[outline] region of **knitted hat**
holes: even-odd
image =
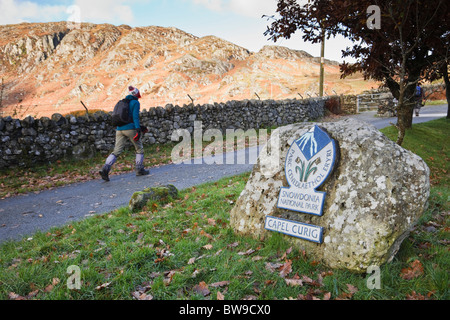
[[[139,90],[138,89],[131,86],[129,86],[129,94],[130,94],[138,98],[139,100],[141,97],[141,95]]]

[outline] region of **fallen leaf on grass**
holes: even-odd
[[[275,280],[267,280],[264,282],[265,286],[273,285],[272,286],[274,287],[276,285],[277,281]]]
[[[202,235],[206,237],[207,237],[207,238],[212,240],[214,238],[209,234],[207,233],[203,230],[201,230],[200,233],[200,235]]]
[[[238,255],[250,255],[254,253],[255,252],[257,251],[253,249],[250,249],[245,252],[238,252]]]
[[[163,282],[167,287],[172,281],[174,276],[177,272],[177,270],[172,270],[164,273],[165,278],[164,278]]]
[[[331,294],[332,293],[328,292],[324,294],[323,300],[330,300],[331,296]]]
[[[52,291],[55,285],[56,286],[60,282],[59,278],[53,278],[52,280],[52,284],[48,285],[44,290],[44,292],[48,292],[47,293]]]
[[[425,296],[422,295],[417,293],[414,291],[410,292],[412,293],[406,295],[406,300],[426,300]]]
[[[222,287],[230,284],[230,281],[220,281],[222,282],[218,282],[208,285],[215,288],[216,287]]]
[[[285,278],[288,274],[292,272],[292,260],[287,260],[279,269],[280,273],[280,277]]]
[[[217,300],[222,301],[224,300],[224,296],[219,290],[217,293]]]
[[[153,296],[149,294],[143,293],[141,293],[137,291],[132,293],[132,296],[138,300],[142,301],[146,301],[153,300]]]
[[[194,278],[202,271],[198,269],[194,269],[194,272],[192,274],[192,278]]]
[[[206,297],[207,296],[210,294],[210,291],[207,284],[206,283],[202,281],[197,285],[193,287],[193,290],[198,293]]]
[[[310,278],[304,275],[302,277],[302,281],[307,284],[312,286],[321,287],[323,285],[322,282],[322,278],[320,274],[318,275],[318,279],[317,281]]]
[[[410,267],[402,269],[401,272],[400,277],[406,280],[410,280],[418,277],[424,273],[424,269],[422,263],[418,260],[414,260],[410,265]]]
[[[239,242],[233,242],[235,243],[228,244],[227,247],[229,248],[233,248],[238,246],[239,244]]]
[[[17,294],[13,292],[9,292],[8,294],[8,298],[11,300],[26,300],[26,298]]]
[[[281,260],[282,260],[286,259],[287,255],[291,253],[292,251],[292,247],[290,247],[290,248],[286,250],[286,251],[281,258]]]
[[[38,289],[34,289],[36,290],[30,292],[27,296],[21,296],[13,292],[8,293],[8,298],[11,300],[28,300],[35,297],[39,292],[39,290]],[[33,287],[32,285],[31,287]]]
[[[265,265],[266,270],[271,271],[269,272],[274,272],[282,266],[284,265],[281,263],[277,263],[267,262]]]
[[[109,283],[105,283],[101,285],[96,287],[95,290],[99,290],[98,291],[106,288],[110,286],[109,285],[112,283],[110,281]]]
[[[317,297],[310,293],[305,294],[307,295],[299,294],[297,297],[298,300],[319,300],[321,299]]]
[[[352,295],[358,292],[359,291],[358,288],[350,284],[347,284],[347,287],[349,291],[349,293],[353,294]]]
[[[347,284],[347,287],[349,292],[347,293],[345,292],[339,295],[336,299],[337,300],[350,300],[357,291],[358,293],[358,288],[350,284]]]
[[[142,240],[144,236],[144,233],[140,233],[138,236],[136,241],[135,242],[139,244],[142,244],[143,242]]]
[[[303,286],[303,283],[301,279],[285,279],[286,284],[289,286]]]
[[[149,281],[143,283],[143,284],[136,287],[136,291],[132,292],[131,294],[135,299],[140,300],[152,300],[153,298],[153,296],[147,293],[151,288],[152,282],[147,282]]]

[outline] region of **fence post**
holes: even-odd
[[[194,104],[194,100],[188,93],[187,95],[190,99],[192,103],[193,106]]]
[[[86,115],[89,116],[89,112],[88,109],[83,102],[84,101],[80,101],[83,106],[84,107],[86,111]]]

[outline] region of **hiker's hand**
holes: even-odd
[[[142,133],[144,135],[149,132],[148,128],[144,126],[141,127]]]
[[[140,140],[142,133],[142,132],[141,128],[140,128],[136,129],[136,131],[137,133],[133,140],[136,142],[138,142]]]

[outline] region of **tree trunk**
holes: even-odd
[[[446,62],[445,65],[442,70],[444,82],[445,82],[446,90],[446,97],[448,106],[447,117],[445,118],[450,119],[450,81],[448,73],[448,66]]]
[[[405,109],[406,107],[405,113],[406,111],[405,120],[405,127],[406,129],[410,129],[412,128],[413,118],[414,114],[415,102],[413,103],[405,103]]]
[[[406,102],[406,100],[403,104],[399,104],[397,112],[398,118],[397,127],[398,131],[398,135],[397,144],[401,146],[403,143],[407,129],[410,129],[412,126],[412,119],[414,108],[414,103]]]
[[[450,89],[449,85],[446,85],[446,94],[448,107],[447,116],[447,117],[445,118],[450,119],[450,93],[449,89]]]

